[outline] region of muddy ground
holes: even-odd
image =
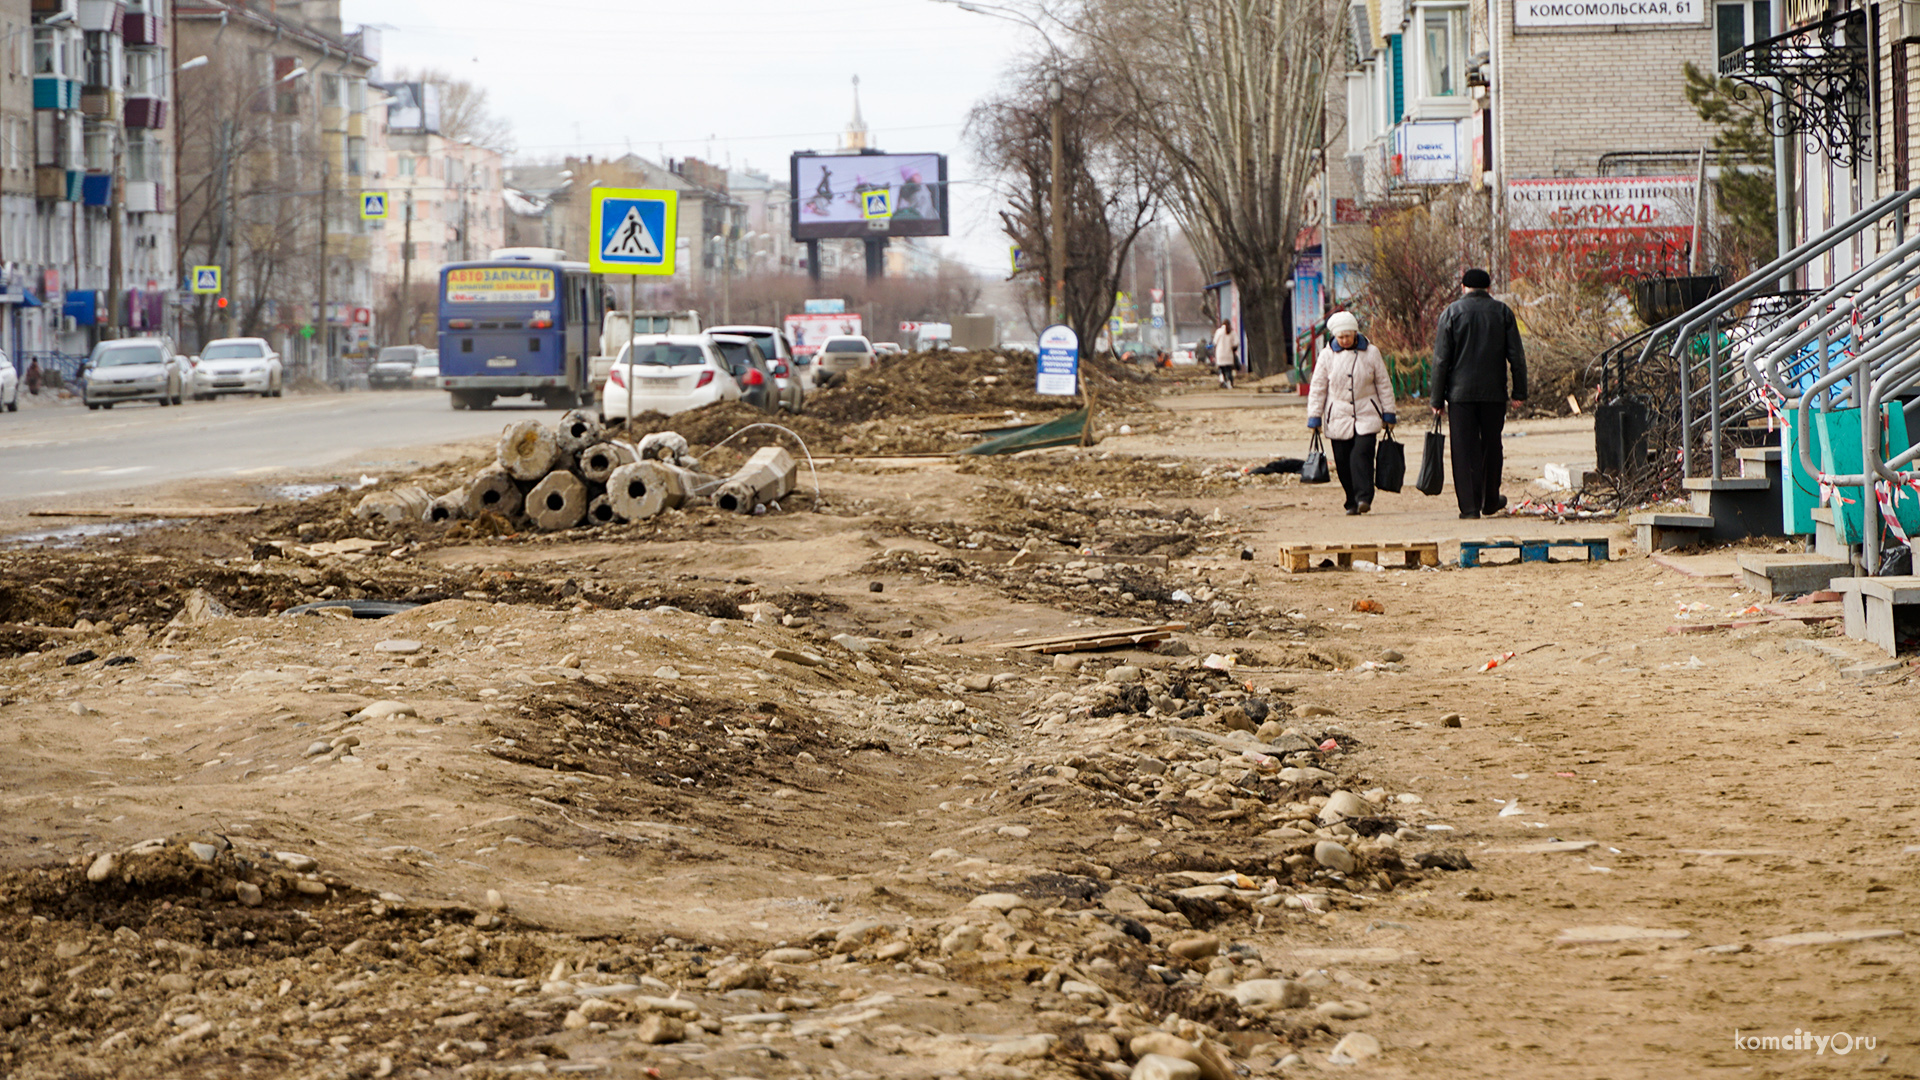
[[[824,450],[819,489],[759,518],[693,508],[643,524],[548,535],[351,521],[352,491],[108,539],[0,550],[0,867],[0,1076],[92,1076],[1127,1077],[1152,1052],[1185,1058],[1204,1076],[1916,1075],[1918,831],[1913,673],[1837,634],[1828,605],[1778,606],[1740,589],[1728,551],[1647,558],[1612,524],[1477,523],[1476,533],[1613,537],[1611,562],[1281,573],[1274,545],[1331,538],[1463,538],[1446,499],[1382,495],[1374,520],[1340,517],[1338,492],[1244,472],[1250,447],[1297,442],[1298,407],[1240,397],[1126,400],[1101,423],[1133,435],[1020,459],[873,458],[906,450],[868,439]],[[1183,623],[1158,647],[1048,656],[1016,643],[1095,629]],[[943,445],[973,411],[941,396],[942,415],[847,413],[902,446]],[[345,596],[420,604],[383,620],[278,615],[290,605]],[[447,482],[482,459],[476,456],[393,481]],[[708,444],[734,429],[712,416],[687,423]]]

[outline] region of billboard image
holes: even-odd
[[[785,317],[784,326],[792,346],[797,351],[807,354],[817,350],[828,338],[836,336],[862,336],[863,317],[857,313],[817,313],[789,315]]]
[[[943,155],[931,153],[910,154],[794,154],[791,164],[793,198],[793,239],[863,238],[875,235],[938,236],[948,235],[947,159]],[[887,191],[887,215],[870,218],[870,208],[883,200],[866,200],[867,193]]]

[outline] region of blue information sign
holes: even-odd
[[[1078,340],[1073,330],[1063,325],[1055,325],[1047,328],[1040,334],[1037,366],[1036,393],[1044,395],[1072,396],[1078,393]]]

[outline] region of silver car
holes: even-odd
[[[110,408],[121,401],[156,400],[161,406],[182,404],[184,389],[184,366],[165,338],[147,337],[104,341],[96,346],[86,364],[82,396],[89,409]]]
[[[203,349],[192,373],[196,399],[208,399],[227,393],[253,393],[263,397],[280,397],[283,392],[283,367],[280,357],[266,340],[259,338],[227,338],[209,342]]]

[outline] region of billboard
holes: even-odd
[[[863,336],[863,319],[859,313],[840,313],[834,314],[817,313],[785,316],[784,327],[794,350],[814,351],[831,336]]]
[[[881,235],[912,237],[943,236],[950,232],[946,156],[934,153],[821,155],[797,152],[791,159],[793,239],[864,238]],[[885,213],[875,216],[874,207],[884,207]]]

